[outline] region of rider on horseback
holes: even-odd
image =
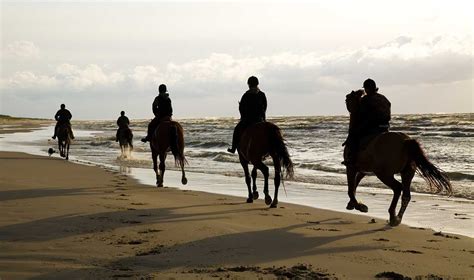
[[[361,98],[358,118],[359,122],[355,124],[355,127],[350,128],[347,140],[349,147],[348,160],[343,164],[347,165],[354,164],[356,160],[361,139],[370,135],[376,135],[389,131],[389,122],[391,118],[391,104],[386,97],[378,93],[378,89],[374,80],[368,78],[363,85],[366,95]]]
[[[121,115],[117,120],[117,126],[119,127],[116,133],[116,142],[120,141],[119,140],[119,134],[121,131],[129,128],[129,124],[130,124],[128,117],[125,116],[125,112],[123,111],[121,111],[120,115]]]
[[[61,104],[60,107],[61,109],[57,111],[56,116],[55,114],[55,119],[57,122],[54,130],[54,134],[51,139],[56,139],[58,128],[62,125],[67,125],[69,129],[70,137],[72,139],[74,139],[74,137],[71,126],[70,121],[72,117],[72,115],[68,109],[67,111],[65,104]]]
[[[240,137],[243,130],[252,124],[267,120],[266,119],[267,100],[265,94],[258,88],[259,82],[256,76],[252,76],[248,78],[248,82],[249,90],[245,92],[241,99],[239,103],[239,110],[241,117],[239,122],[234,130],[232,141],[232,147],[227,149],[227,151],[234,154],[239,143]]]
[[[151,121],[149,125],[148,124],[147,136],[140,140],[144,143],[151,140],[151,137],[158,126],[161,122],[167,120],[171,120],[173,110],[172,109],[171,100],[167,91],[167,88],[165,84],[161,84],[159,87],[159,95],[155,99],[152,105],[152,110],[155,116],[155,118]]]

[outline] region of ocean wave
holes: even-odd
[[[187,146],[205,148],[222,147],[226,147],[231,145],[227,142],[219,141],[190,141],[186,143]]]
[[[469,133],[457,132],[453,132],[448,134],[443,135],[443,136],[450,137],[473,137],[474,135],[474,134]]]
[[[101,146],[112,147],[114,144],[114,142],[110,141],[89,141],[91,142],[87,143],[88,145],[93,146]]]
[[[301,164],[296,164],[296,167],[301,168],[312,170],[328,172],[341,174],[345,174],[345,168],[336,168],[327,166],[320,164],[314,163],[299,163]]]
[[[199,158],[207,158],[211,159],[215,161],[222,162],[239,163],[239,158],[235,155],[230,154],[226,152],[205,151],[200,152],[190,151],[186,153],[186,156],[190,157]]]
[[[474,175],[470,174],[463,173],[459,172],[446,172],[446,173],[451,180],[457,180],[455,181],[465,180],[474,181]]]

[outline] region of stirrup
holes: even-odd
[[[230,153],[235,154],[236,149],[232,148],[228,148],[227,151]]]

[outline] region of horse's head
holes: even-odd
[[[361,98],[364,94],[365,93],[363,89],[360,89],[356,91],[350,91],[352,92],[346,95],[346,101],[345,99],[347,110],[351,113],[352,113],[358,110],[360,104],[360,100]]]

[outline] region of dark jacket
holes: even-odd
[[[381,130],[388,130],[389,124],[391,117],[391,104],[386,97],[380,94],[376,93],[377,94],[368,95],[364,96],[361,100],[360,106],[359,117],[361,125],[360,126],[360,131],[364,134]]]
[[[239,110],[241,117],[241,121],[249,121],[253,122],[264,121],[266,118],[267,101],[266,97],[264,93],[258,89],[249,89],[242,97],[239,103]]]
[[[72,115],[69,110],[65,109],[59,109],[55,115],[55,120],[59,123],[69,123],[69,122],[72,117]]]
[[[173,112],[171,103],[171,99],[169,98],[169,94],[165,93],[166,94],[161,94],[156,97],[152,105],[152,110],[155,116],[159,118],[166,117],[171,117]]]
[[[128,127],[130,123],[128,117],[124,116],[120,116],[117,120],[117,124],[119,127],[120,128],[124,128]]]

